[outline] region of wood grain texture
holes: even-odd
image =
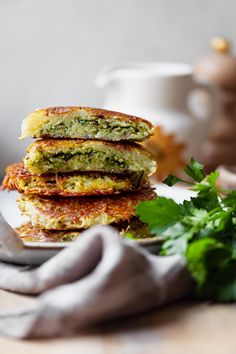
[[[22,341],[5,338],[0,338],[0,342],[1,354],[55,354],[75,354],[79,353],[88,354],[183,354],[207,354],[211,353],[218,354],[234,354],[236,351],[236,338],[235,334],[236,322],[236,305],[213,305],[205,303],[191,303],[190,302],[173,305],[145,315],[131,319],[127,319],[118,323],[114,323],[100,329],[96,332],[84,333],[72,338],[45,340],[32,340]],[[31,297],[0,291],[0,310],[7,309],[28,305],[34,306],[36,299]]]

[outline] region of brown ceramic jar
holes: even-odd
[[[212,53],[199,61],[195,66],[194,72],[196,77],[202,79],[207,80],[214,84],[219,90],[219,110],[209,134],[208,138],[204,145],[201,153],[202,157],[202,162],[206,165],[208,172],[220,165],[236,165],[236,57],[231,54],[230,49],[230,44],[226,39],[217,37],[212,40]]]

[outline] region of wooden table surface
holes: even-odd
[[[188,302],[170,306],[140,317],[127,320],[102,329],[95,333],[85,334],[81,334],[73,338],[44,340],[17,340],[6,338],[0,338],[0,354],[79,354],[167,354],[206,354],[236,354],[236,305],[215,305],[204,303],[190,303]],[[0,290],[0,309],[4,309],[18,307],[34,300],[32,298],[15,294]]]

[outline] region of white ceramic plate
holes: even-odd
[[[0,261],[11,262],[21,264],[40,264],[50,258],[68,245],[68,243],[52,242],[25,242],[25,248],[19,255],[12,257],[6,253],[4,249],[0,246]],[[3,216],[12,228],[16,228],[30,220],[26,217],[21,215],[19,210],[16,204],[17,192],[0,191],[0,209]],[[157,194],[163,196],[173,198],[176,202],[181,202],[185,199],[188,199],[195,194],[183,187],[169,187],[158,183],[155,187]],[[157,253],[160,248],[160,240],[154,238],[147,239],[138,241],[139,244],[154,253]]]

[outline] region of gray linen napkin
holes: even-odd
[[[121,239],[113,228],[106,226],[96,226],[84,232],[82,236],[41,266],[34,268],[18,266],[0,263],[0,288],[26,294],[34,294],[38,296],[34,306],[8,311],[0,311],[0,333],[20,338],[64,336],[72,334],[87,327],[105,321],[143,312],[187,295],[193,289],[193,284],[187,271],[184,259],[179,256],[163,257],[153,256],[132,241],[125,241]]]

